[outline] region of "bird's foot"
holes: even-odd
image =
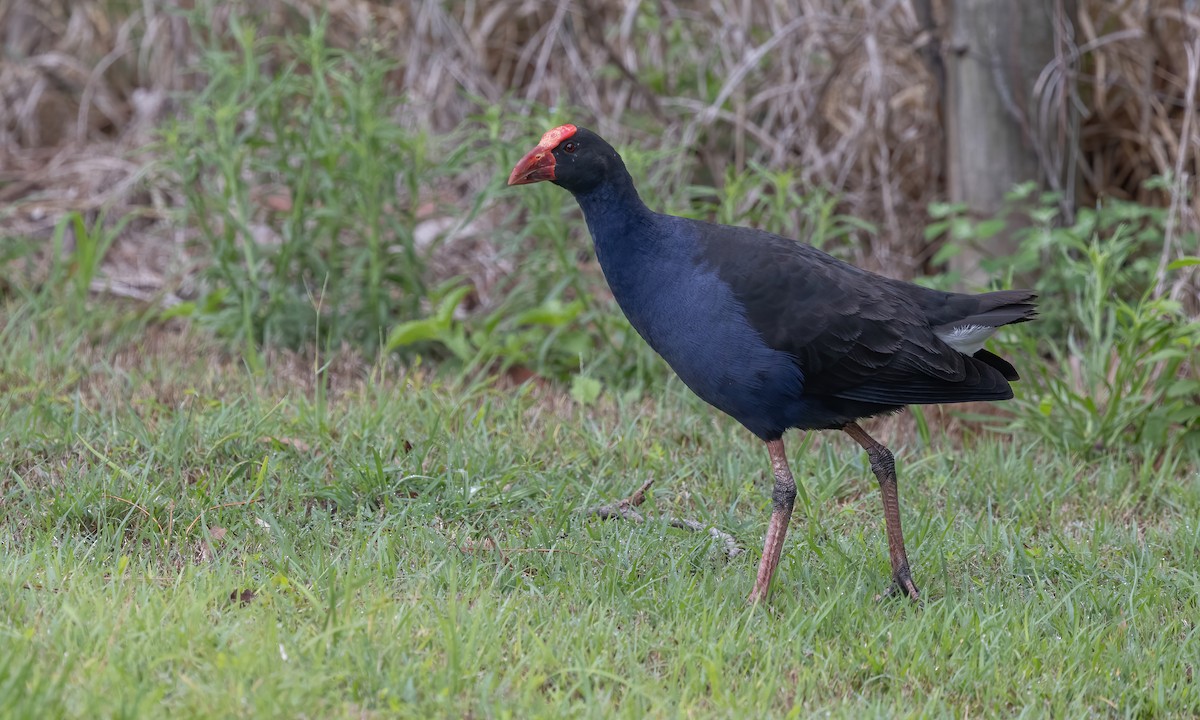
[[[895,574],[892,583],[884,593],[882,597],[890,597],[902,595],[907,595],[913,602],[918,602],[920,598],[920,593],[912,578],[910,573],[907,568],[901,568],[903,569]]]

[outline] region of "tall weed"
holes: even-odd
[[[325,342],[349,341],[370,347],[379,342],[395,320],[416,317],[427,294],[426,260],[434,248],[417,246],[413,232],[424,188],[432,187],[443,165],[454,163],[453,150],[439,157],[426,136],[404,129],[405,101],[393,93],[387,78],[394,65],[367,46],[350,53],[329,48],[320,22],[312,24],[307,35],[279,38],[259,37],[253,24],[234,16],[230,20],[235,42],[232,51],[210,46],[202,66],[211,79],[180,119],[163,132],[162,142],[187,198],[187,222],[200,230],[199,242],[210,260],[205,269],[205,298],[177,312],[196,314],[224,335],[242,343],[251,357],[262,342],[296,346],[311,339],[319,326]]]
[[[1015,427],[1058,445],[1085,453],[1130,448],[1153,454],[1167,449],[1200,452],[1200,320],[1189,317],[1179,303],[1159,296],[1156,276],[1163,242],[1166,210],[1115,200],[1079,211],[1073,224],[1060,226],[1055,197],[1043,196],[1026,212],[1029,225],[1019,233],[1019,251],[1013,256],[986,261],[987,270],[1002,277],[1032,278],[1040,296],[1038,321],[1001,335],[1010,352],[1023,354],[1024,381],[1017,386]],[[932,233],[949,232],[952,243],[980,232],[995,233],[1011,220],[1009,213],[975,224],[954,207],[935,218]],[[1010,197],[1014,205],[1032,198],[1031,187],[1020,188]],[[1194,258],[1185,258],[1171,265],[1172,273],[1188,266]],[[1196,236],[1185,239],[1189,252],[1196,252]]]

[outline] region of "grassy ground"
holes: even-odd
[[[932,444],[896,445],[909,550],[926,602],[875,599],[889,577],[880,503],[864,457],[848,440],[790,438],[790,453],[803,493],[769,608],[745,606],[770,505],[766,452],[739,427],[708,410],[675,383],[658,399],[608,399],[585,409],[553,390],[470,385],[344,357],[318,361],[271,353],[257,378],[197,337],[102,308],[87,315],[19,300],[0,309],[0,705],[8,717],[598,717],[1195,716],[1200,710],[1194,667],[1199,660],[1200,482],[1175,462],[1138,465],[1115,456],[1089,461],[985,434],[960,447],[934,430]],[[582,511],[627,493],[649,476],[657,479],[646,525],[595,521]],[[728,561],[708,536],[671,529],[661,518],[671,513],[710,522],[736,536],[749,552]]]
[[[891,272],[922,272],[956,242],[997,232],[996,217],[973,224],[950,204],[926,216],[937,152],[878,153],[897,131],[911,150],[939,132],[910,18],[893,3],[849,18],[810,2],[808,28],[761,57],[777,23],[773,4],[719,3],[647,44],[648,3],[625,23],[626,3],[587,2],[590,31],[576,5],[493,0],[459,16],[436,0],[414,4],[423,21],[382,3],[335,4],[324,22],[302,20],[309,2],[129,3],[124,0],[18,0],[0,5],[12,28],[0,76],[0,147],[12,166],[0,188],[0,717],[596,717],[1197,716],[1200,477],[1175,446],[1196,442],[1195,310],[1157,301],[1194,286],[1195,214],[1186,190],[1194,69],[1180,66],[1182,20],[1098,16],[1100,34],[1132,22],[1122,43],[1103,43],[1085,26],[1081,87],[1148,88],[1154,103],[1114,91],[1089,98],[1089,136],[1135,136],[1175,152],[1180,161],[1132,141],[1108,145],[1131,157],[1081,154],[1103,197],[1175,195],[1170,210],[1117,203],[1058,222],[1057,199],[1044,200],[1023,252],[991,275],[1035,271],[1045,301],[1039,322],[1015,332],[1028,362],[1015,435],[982,434],[962,418],[896,434],[898,420],[867,425],[897,452],[908,543],[925,604],[875,599],[889,575],[879,497],[862,452],[845,437],[788,437],[802,498],[769,607],[745,606],[770,508],[770,468],[762,445],[688,394],[613,311],[572,201],[555,187],[504,189],[508,168],[548,126],[584,119],[616,140],[653,207],[783,232]],[[345,355],[311,358],[278,349],[343,344],[452,358],[435,370]],[[654,477],[648,524],[599,523],[586,510],[624,495]],[[572,384],[513,387],[448,375],[495,366]],[[670,528],[668,516],[697,519],[731,533],[749,551],[729,561],[709,535]],[[829,107],[861,108],[850,121],[827,116]],[[150,319],[160,301],[177,320]],[[1143,173],[1173,174],[1153,189]]]

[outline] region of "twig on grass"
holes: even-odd
[[[162,526],[150,512],[139,504],[126,498],[110,494],[104,494],[105,499],[113,499],[127,504],[134,508],[143,514],[155,524],[161,535],[164,532]]]
[[[184,533],[184,537],[188,536],[195,525],[203,518],[204,514],[208,512],[226,508],[242,506],[259,502],[262,498],[254,498],[243,501],[232,502],[216,505],[206,508],[199,513],[187,527]]]
[[[645,501],[646,492],[654,482],[652,478],[647,480],[630,496],[614,503],[605,504],[592,509],[586,514],[599,516],[602,520],[613,519],[622,519],[637,523],[644,523],[645,517],[635,509]],[[734,537],[714,527],[705,525],[697,521],[670,516],[666,519],[670,526],[694,532],[707,532],[715,539],[721,543],[726,557],[732,559],[745,552],[738,544]]]
[[[644,501],[646,492],[654,482],[653,477],[643,483],[641,487],[628,497],[614,503],[607,504],[596,507],[587,514],[595,514],[602,519],[608,519],[617,518],[629,520],[636,523],[644,522],[644,517],[633,508],[641,505]]]

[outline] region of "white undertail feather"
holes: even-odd
[[[985,341],[996,332],[997,328],[979,325],[970,324],[951,328],[948,332],[940,332],[936,333],[941,340],[954,349],[966,355],[973,355],[984,347]]]

